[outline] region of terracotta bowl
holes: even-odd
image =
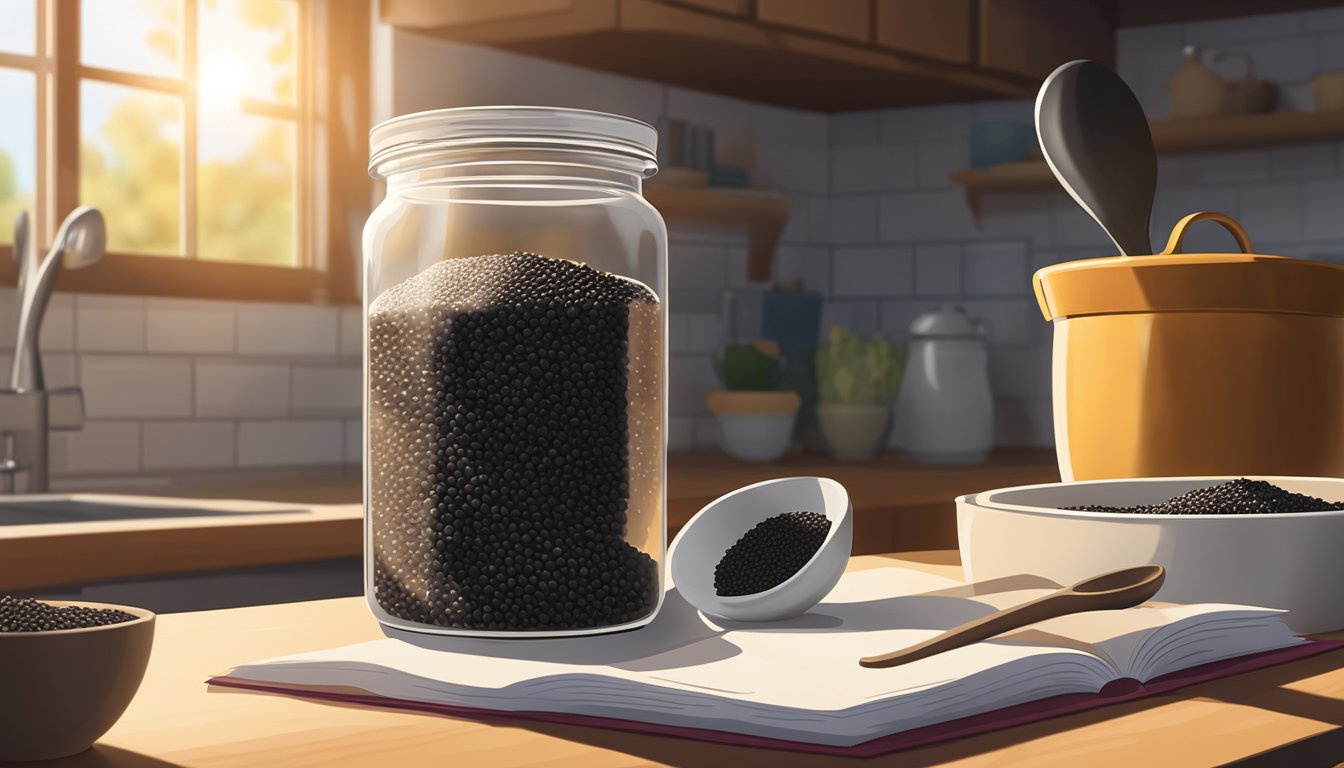
[[[106,626],[46,632],[0,632],[0,723],[0,760],[41,760],[68,756],[86,750],[118,720],[134,696],[146,670],[153,639],[155,614],[140,608],[91,602],[47,601],[51,604],[116,609],[137,617],[133,620]]]

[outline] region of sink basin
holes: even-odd
[[[0,498],[0,527],[22,525],[129,520],[142,520],[309,512],[304,507],[258,502],[178,499],[159,499],[150,497],[80,494],[76,495],[35,495]]]

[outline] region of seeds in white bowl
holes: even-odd
[[[1240,478],[1220,484],[1191,490],[1156,504],[1121,507],[1101,505],[1082,505],[1062,507],[1066,510],[1109,513],[1189,515],[1236,514],[1270,514],[1344,510],[1344,502],[1329,502],[1322,499],[1289,491],[1266,481]]]
[[[832,524],[825,515],[807,511],[796,511],[772,516],[757,524],[728,548],[716,567],[714,582],[716,594],[722,597],[750,595],[765,591],[779,585],[793,576],[806,564],[823,544]]]

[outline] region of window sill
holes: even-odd
[[[359,304],[359,298],[353,281],[335,281],[331,273],[313,269],[202,261],[181,258],[109,253],[95,265],[61,274],[57,286],[60,291],[77,293],[316,304]],[[17,276],[11,246],[0,246],[0,284],[15,285]]]

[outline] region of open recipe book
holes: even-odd
[[[747,743],[790,742],[840,749],[952,721],[974,725],[938,737],[976,732],[1084,708],[1111,681],[1132,678],[1130,693],[1195,666],[1207,671],[1180,684],[1221,676],[1210,663],[1260,653],[1258,667],[1325,649],[1295,636],[1275,610],[1222,604],[1182,605],[1151,603],[1132,609],[1081,614],[1052,619],[994,639],[893,668],[863,669],[857,659],[906,647],[995,610],[1038,597],[1057,587],[1041,578],[1017,577],[970,585],[908,569],[883,567],[847,573],[826,600],[801,617],[774,623],[740,623],[706,619],[670,589],[657,619],[644,629],[612,635],[532,641],[451,638],[412,634],[244,665],[210,682],[427,711],[518,713],[567,722],[617,721],[615,726]],[[1073,703],[1064,709],[1029,705],[1047,699]],[[982,713],[1016,712],[996,725]],[[328,694],[355,689],[369,695]]]

